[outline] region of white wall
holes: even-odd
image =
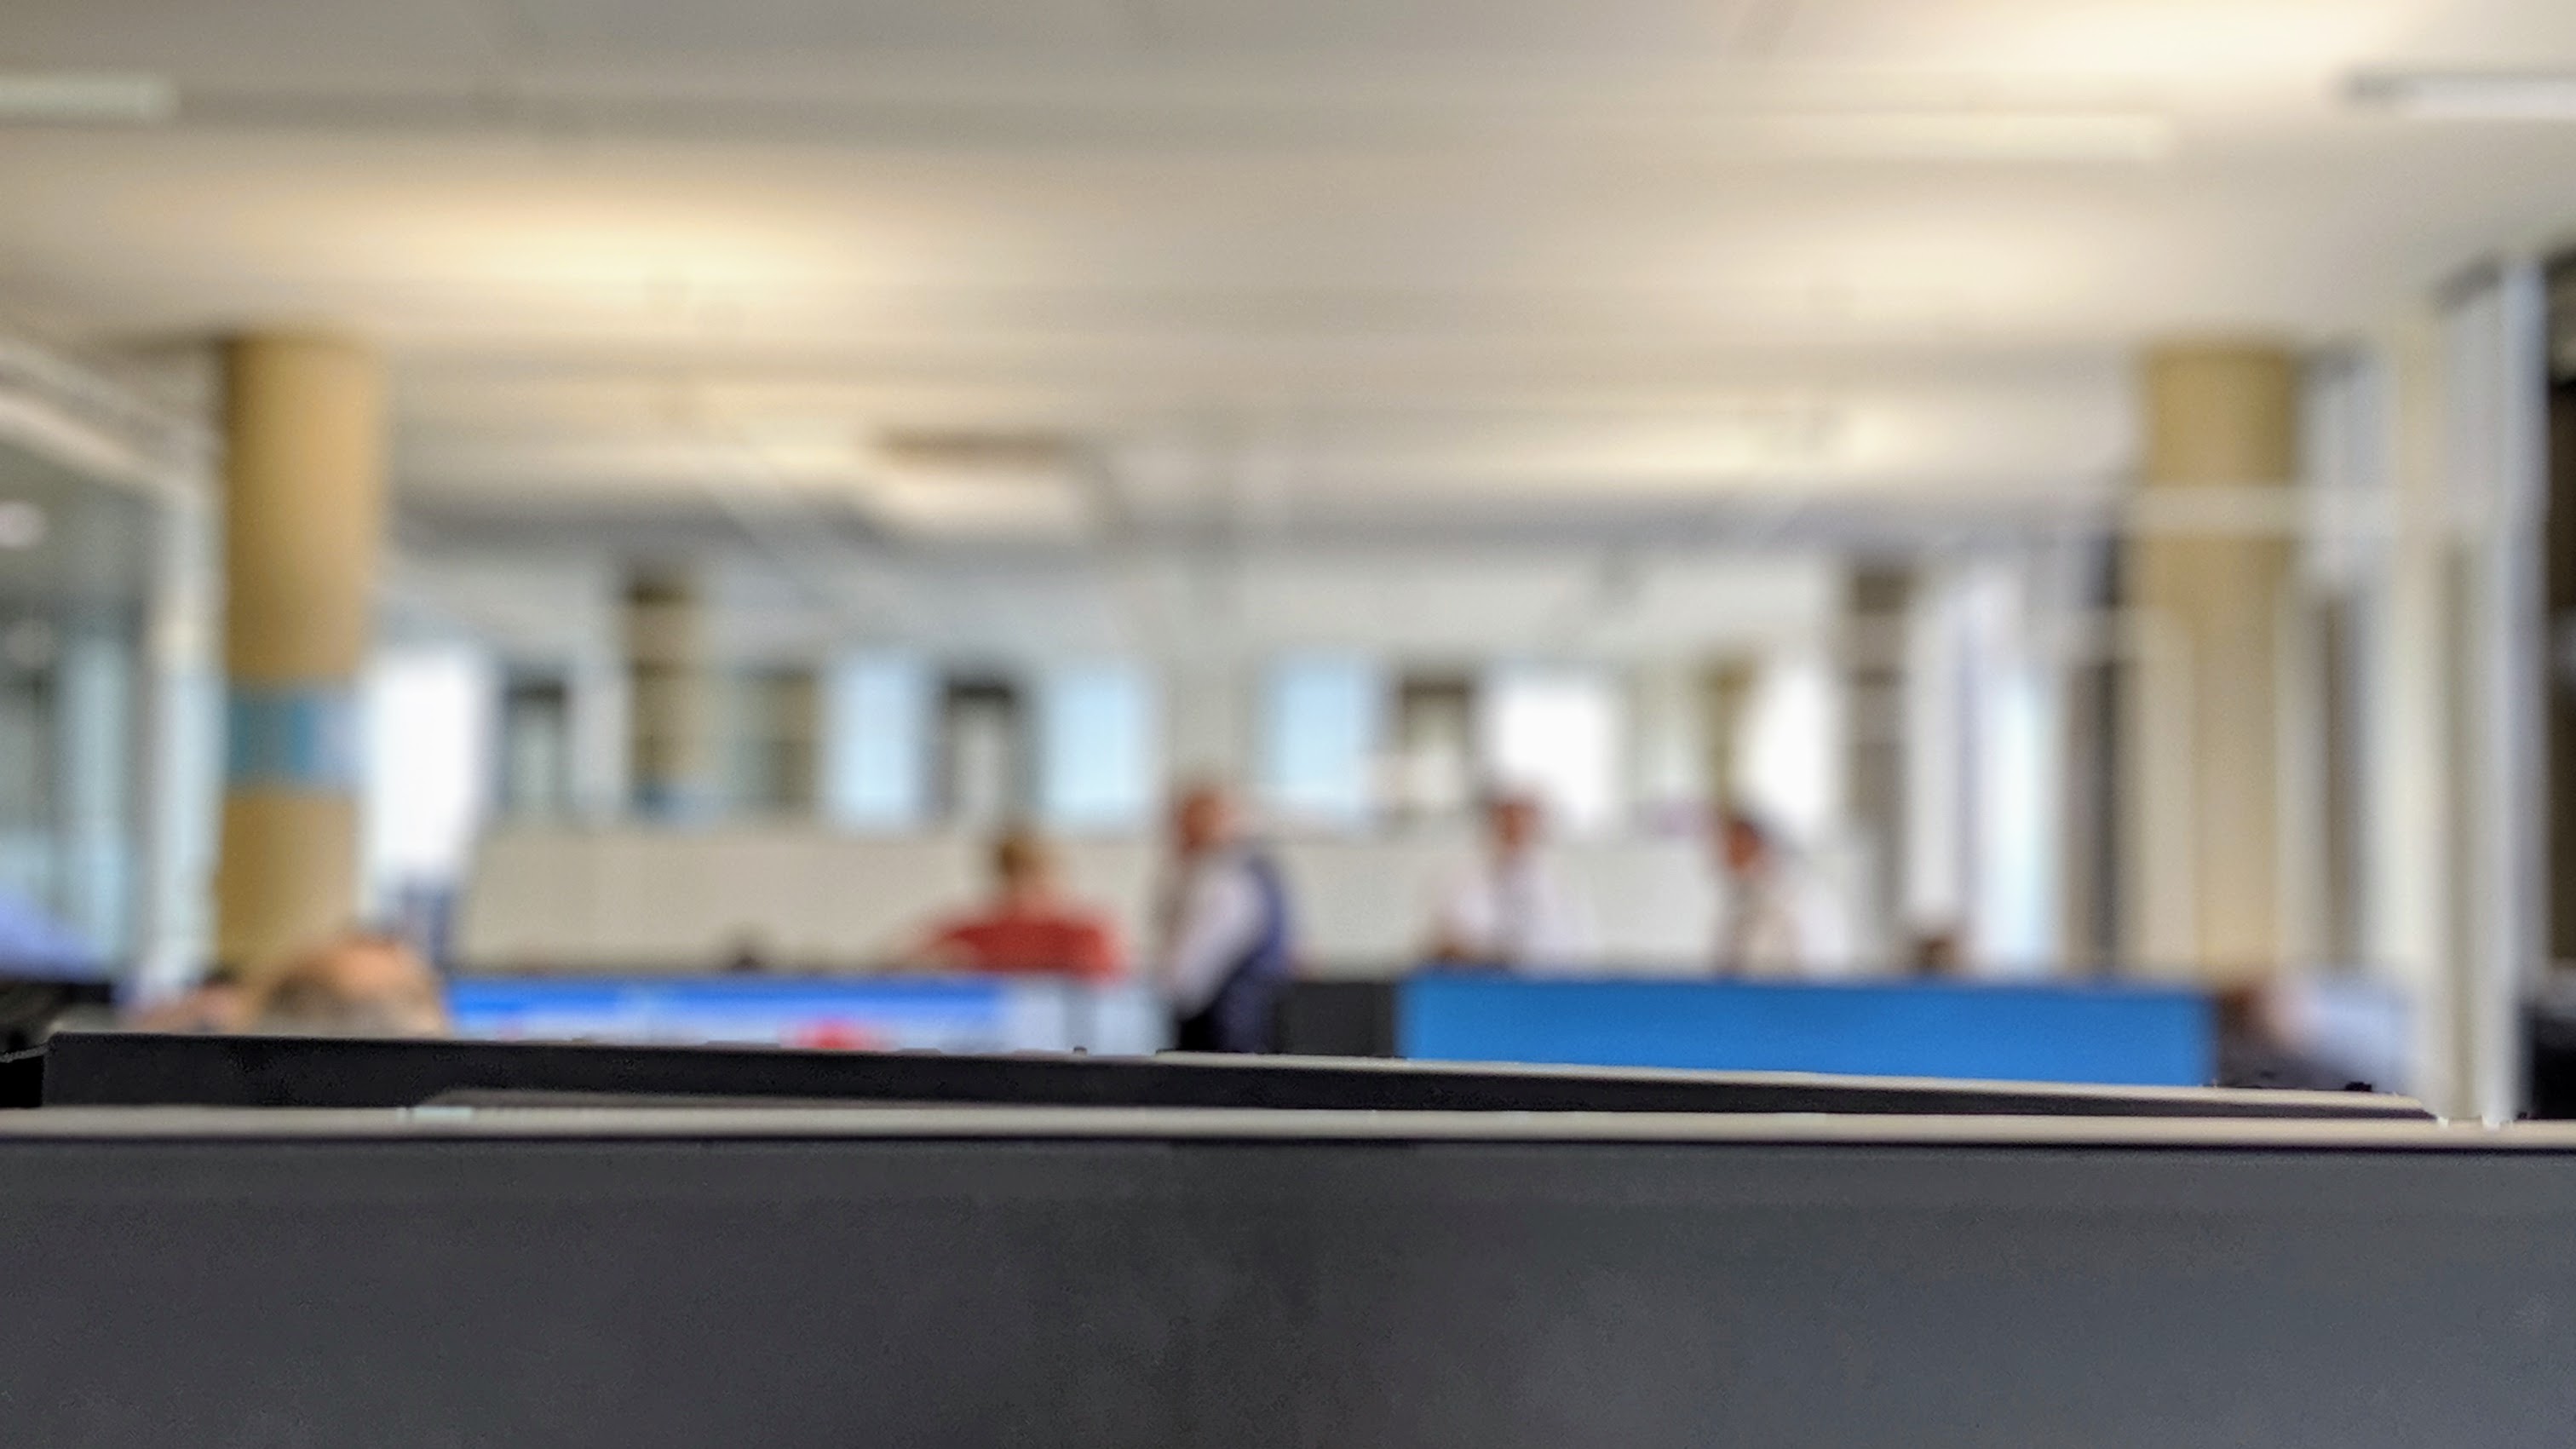
[[[750,939],[777,965],[849,970],[883,960],[939,915],[975,901],[982,888],[982,843],[957,835],[864,838],[802,828],[673,830],[512,826],[483,840],[460,912],[456,952],[469,969],[535,966],[656,971],[704,970]],[[1383,970],[1409,962],[1423,943],[1430,904],[1442,882],[1474,857],[1466,834],[1426,833],[1362,839],[1290,839],[1276,848],[1294,900],[1303,957],[1317,969]],[[1705,852],[1697,840],[1675,839],[1567,844],[1554,857],[1570,887],[1588,896],[1603,933],[1603,956],[1626,967],[1688,971],[1710,957],[1718,902]],[[1133,947],[1148,939],[1158,848],[1145,840],[1085,838],[1062,845],[1071,890],[1111,911]]]

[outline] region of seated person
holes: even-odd
[[[1780,976],[1846,974],[1853,965],[1839,909],[1822,879],[1811,872],[1790,843],[1764,821],[1744,811],[1722,806],[1715,812],[1714,831],[1723,905],[1716,964],[1721,975]]]
[[[1123,972],[1123,961],[1114,930],[1102,915],[1067,898],[1061,891],[1055,854],[1049,844],[1032,830],[1014,829],[995,842],[991,856],[996,892],[983,910],[940,924],[906,959],[917,964],[980,972],[1059,974],[1090,981],[1113,979]]]
[[[1434,962],[1526,969],[1555,970],[1591,965],[1598,948],[1587,904],[1549,869],[1541,850],[1544,822],[1541,804],[1529,795],[1506,793],[1491,797],[1485,808],[1487,848],[1482,860],[1449,884],[1437,903],[1428,953]]]
[[[251,1030],[285,1034],[417,1037],[445,1035],[450,1025],[440,981],[435,971],[400,939],[380,934],[347,933],[298,957],[254,989],[247,1016]]]

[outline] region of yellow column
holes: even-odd
[[[2131,946],[2152,965],[2182,965],[2219,980],[2256,977],[2280,965],[2283,929],[2278,742],[2280,618],[2293,564],[2290,542],[2264,504],[2285,500],[2297,472],[2299,365],[2293,353],[2277,345],[2181,344],[2151,350],[2143,366],[2145,445],[2141,482],[2148,500],[2187,505],[2166,514],[2150,509],[2129,550],[2130,599],[2140,624],[2129,812],[2144,828],[2133,836],[2132,899],[2141,928]]]
[[[639,813],[651,819],[685,820],[705,814],[715,794],[712,683],[705,658],[704,611],[696,577],[685,567],[656,566],[636,569],[629,577],[626,594],[626,637],[630,701],[629,766],[633,802]]]
[[[288,953],[352,923],[358,904],[356,685],[368,644],[383,525],[385,429],[382,372],[372,352],[346,338],[265,333],[233,340],[224,348],[226,780],[216,885],[218,957],[252,970],[269,969]]]

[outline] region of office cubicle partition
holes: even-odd
[[[2576,1138],[2367,1123],[2221,1123],[950,1110],[849,1112],[0,1113],[0,1388],[14,1441],[110,1449],[163,1444],[588,1445],[1251,1446],[1816,1446],[2365,1449],[2557,1443],[2576,1416],[2576,1377],[2563,1372],[2566,1304],[2576,1303]]]

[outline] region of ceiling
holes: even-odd
[[[1472,526],[1640,533],[1775,497],[1867,512],[1882,500],[2063,501],[2114,487],[2132,452],[2126,362],[2143,339],[2218,331],[2330,341],[2387,318],[2492,246],[2550,241],[2576,217],[2576,125],[2409,121],[2349,103],[2349,77],[2374,67],[2576,67],[2576,7],[2544,0],[733,0],[15,0],[0,9],[0,71],[135,71],[175,85],[177,115],[160,125],[0,127],[0,306],[26,327],[181,396],[199,342],[238,327],[330,324],[380,340],[396,372],[399,484],[423,547],[580,533],[602,515],[820,518],[872,541],[1041,545],[1178,537],[1435,535]]]

